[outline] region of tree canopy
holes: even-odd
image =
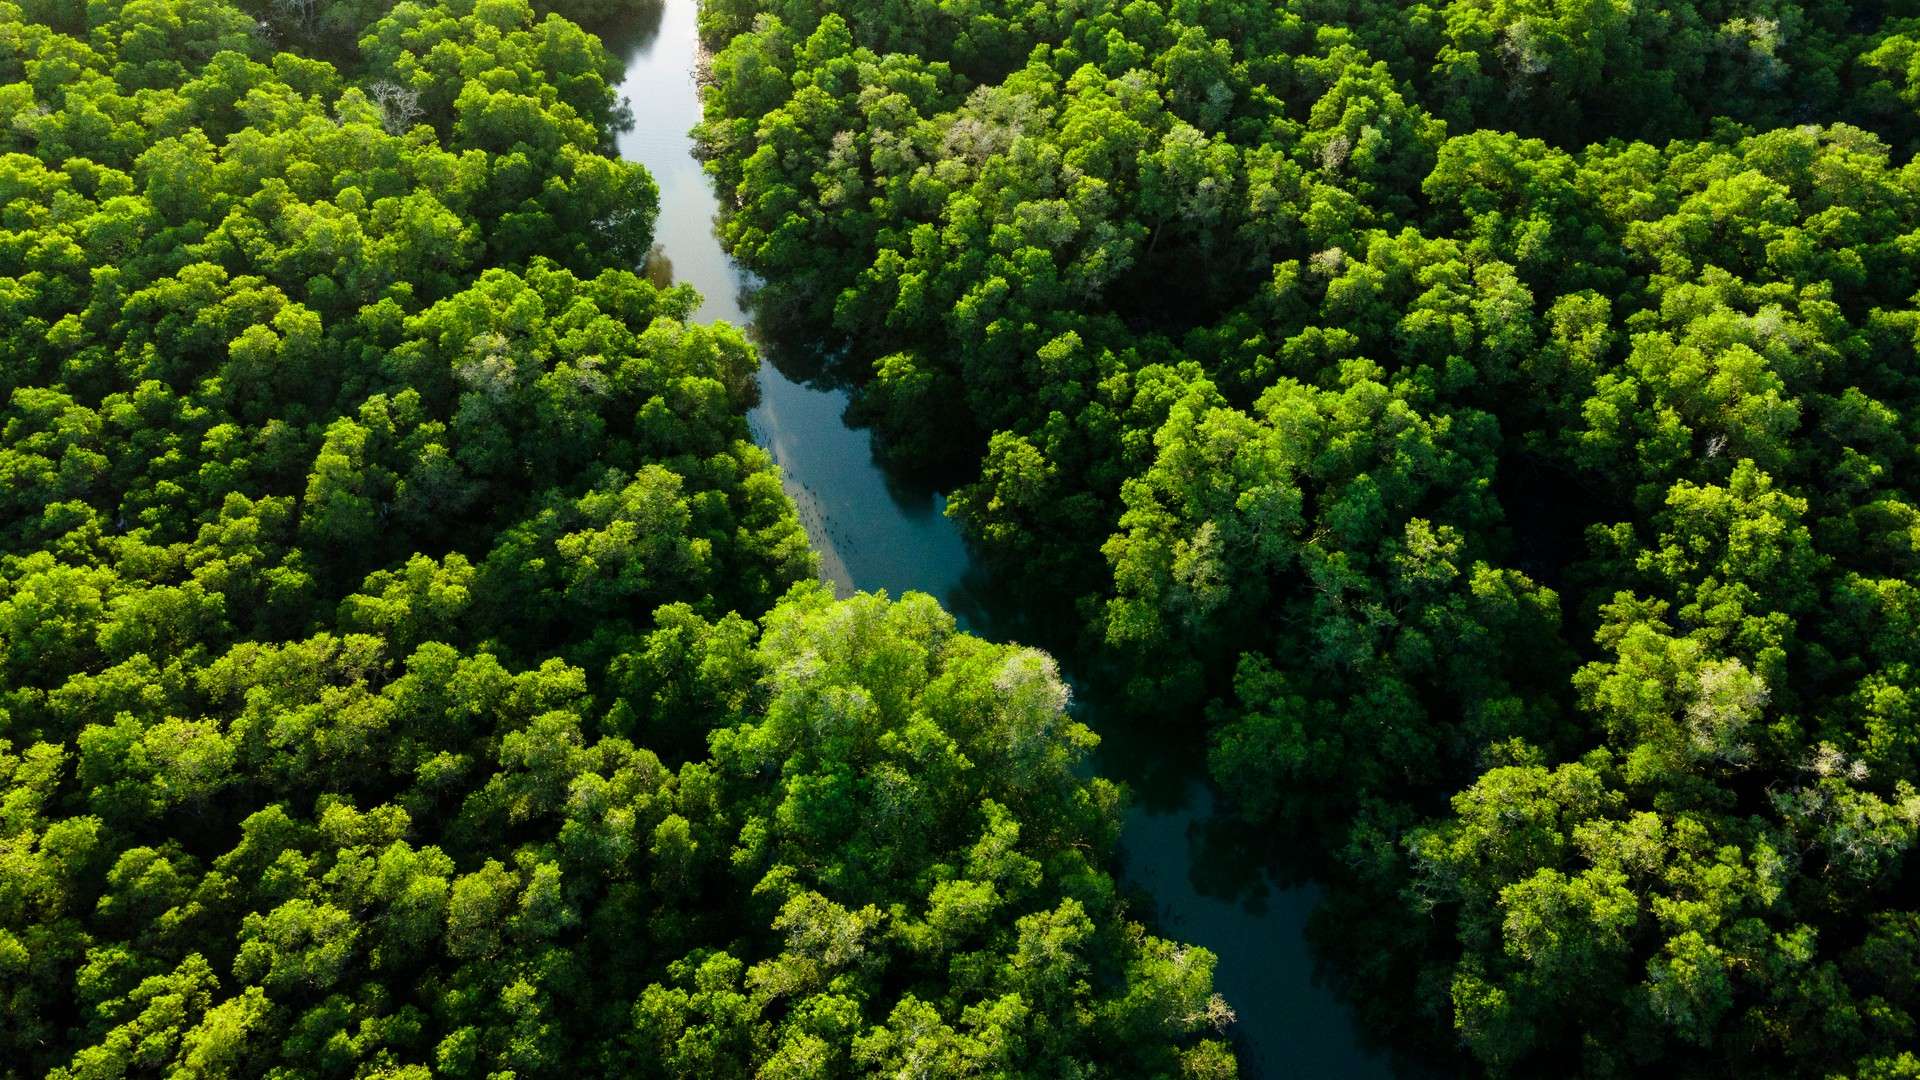
[[[864,1072],[1233,1076],[1209,953],[1149,935],[1110,876],[1123,792],[1080,767],[1094,736],[1067,712],[1067,689],[1044,653],[969,638],[926,596],[832,598],[769,457],[747,435],[758,357],[737,328],[690,322],[699,297],[636,274],[651,243],[658,191],[643,167],[610,156],[616,64],[590,32],[521,0],[340,3],[96,0],[87,5],[0,2],[0,797],[0,1076],[21,1077],[833,1076]]]
[[[1914,716],[1913,551],[1920,176],[1913,9],[1899,4],[1360,3],[1103,0],[1040,6],[984,0],[711,0],[702,23],[717,51],[701,137],[726,206],[725,241],[766,283],[758,310],[822,342],[897,463],[962,476],[950,510],[1010,575],[1073,598],[1140,710],[1208,730],[1215,781],[1277,847],[1306,848],[1329,892],[1317,931],[1374,1027],[1427,1059],[1490,1075],[1913,1076],[1920,762]]]

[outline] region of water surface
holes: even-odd
[[[1248,1080],[1386,1077],[1386,1063],[1361,1049],[1349,1009],[1315,979],[1315,963],[1302,930],[1318,893],[1312,886],[1278,887],[1231,823],[1215,816],[1201,745],[1160,728],[1125,722],[1083,699],[1077,711],[1103,738],[1093,768],[1128,785],[1136,797],[1121,839],[1126,881],[1151,893],[1159,932],[1211,949],[1219,956],[1215,985],[1239,1013],[1233,1031]],[[869,433],[845,425],[845,393],[803,385],[764,358],[759,372],[763,400],[747,417],[754,436],[781,467],[783,482],[836,590],[924,591],[939,599],[966,630],[988,638],[1051,645],[1016,598],[997,588],[945,514],[945,496],[888,476],[875,461]],[[728,259],[713,233],[719,204],[686,135],[701,117],[693,71],[698,50],[695,0],[642,5],[631,20],[606,32],[609,44],[627,59],[626,76],[617,89],[628,101],[635,124],[617,140],[621,155],[647,165],[662,192],[653,272],[693,284],[705,297],[696,317],[752,327],[746,298],[753,281]]]

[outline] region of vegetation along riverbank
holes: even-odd
[[[1367,1033],[1412,1074],[1920,1078],[1920,590],[1920,7],[1830,0],[1352,0],[704,0],[699,151],[720,202],[719,238],[754,279],[755,332],[846,391],[896,473],[937,489],[996,579],[1072,622],[1086,675],[1170,746],[1205,742],[1212,785],[1253,851],[1321,884],[1313,940]],[[1233,1003],[1214,991],[1215,962],[1116,877],[1127,790],[1087,764],[1096,741],[1047,653],[965,634],[932,597],[836,596],[773,460],[749,430],[760,350],[654,265],[660,188],[618,150],[620,62],[593,32],[644,5],[615,0],[0,0],[0,1077],[1234,1077],[1287,1057],[1235,1060]]]
[[[616,65],[590,34],[520,3],[232,6],[219,0],[129,0],[87,6],[0,4],[0,278],[7,405],[0,461],[0,778],[0,1073],[10,1076],[814,1076],[846,1071],[1231,1073],[1207,955],[1149,935],[1126,913],[1108,872],[1120,792],[1074,769],[1089,743],[1048,657],[967,637],[929,599],[836,601],[814,583],[816,560],[765,453],[746,438],[755,356],[736,328],[689,324],[697,296],[635,276],[651,244],[656,189],[643,168],[610,156]]]

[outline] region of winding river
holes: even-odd
[[[1311,883],[1284,887],[1272,880],[1230,819],[1214,816],[1202,746],[1117,720],[1083,701],[1079,715],[1103,737],[1093,768],[1128,785],[1135,795],[1121,842],[1126,880],[1152,894],[1160,933],[1212,949],[1219,957],[1215,985],[1239,1013],[1233,1029],[1245,1077],[1254,1080],[1288,1077],[1367,1080],[1390,1075],[1385,1059],[1360,1045],[1350,1010],[1319,982],[1303,929],[1317,894]],[[928,592],[955,614],[962,628],[990,639],[1045,642],[1024,616],[1017,598],[999,593],[945,513],[945,496],[893,479],[875,463],[868,433],[843,423],[847,399],[840,391],[809,388],[763,357],[760,373],[762,403],[748,415],[754,438],[771,452],[829,579],[843,596],[855,589]],[[618,139],[619,153],[648,167],[660,187],[661,207],[651,274],[693,284],[705,298],[696,318],[752,326],[744,300],[751,281],[725,254],[713,233],[718,204],[686,134],[701,116],[693,72],[697,51],[696,0],[641,4],[628,21],[600,30],[628,66],[618,91],[628,102],[635,122]]]

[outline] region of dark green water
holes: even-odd
[[[1093,768],[1130,786],[1136,798],[1122,840],[1126,879],[1152,895],[1160,933],[1209,948],[1219,956],[1215,985],[1239,1013],[1233,1031],[1248,1080],[1367,1078],[1391,1076],[1385,1060],[1361,1048],[1349,1009],[1315,979],[1315,961],[1302,932],[1317,891],[1310,885],[1279,888],[1232,821],[1214,816],[1201,745],[1141,725],[1122,723],[1083,701],[1079,715],[1103,737]],[[956,615],[963,629],[993,639],[1048,643],[1017,598],[997,589],[944,512],[945,496],[891,478],[874,460],[869,435],[844,424],[845,395],[837,390],[809,388],[764,358],[760,370],[762,403],[748,415],[755,439],[771,452],[823,563],[823,573],[843,595],[856,589],[929,592]],[[628,101],[635,124],[618,138],[621,155],[646,164],[660,186],[661,208],[652,273],[693,284],[705,297],[697,318],[752,326],[746,296],[752,282],[727,258],[714,235],[717,200],[691,149],[687,132],[698,121],[696,0],[667,0],[640,8],[626,24],[608,31],[608,43],[628,61],[620,92]]]

